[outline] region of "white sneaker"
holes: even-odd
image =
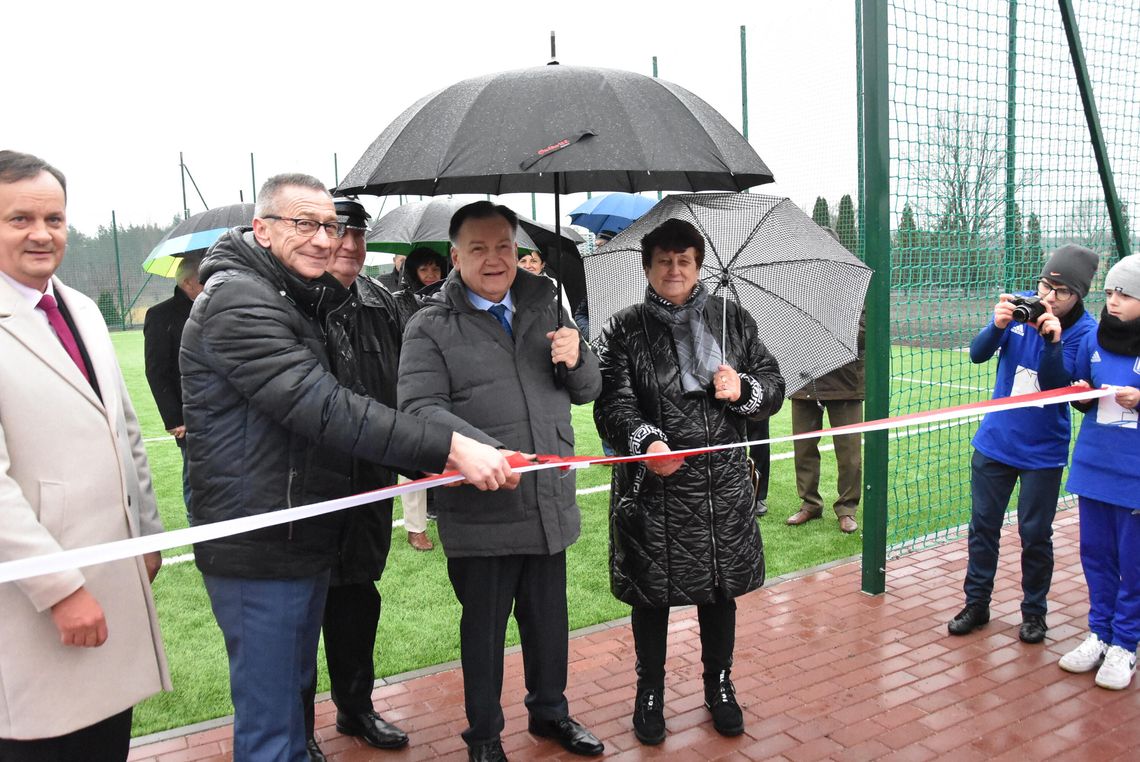
[[[1090,671],[1100,665],[1109,646],[1098,638],[1095,633],[1090,633],[1080,645],[1063,656],[1058,663],[1063,670],[1074,673],[1084,673]]]
[[[1116,645],[1111,645],[1104,656],[1104,661],[1096,675],[1095,681],[1098,686],[1113,690],[1122,690],[1128,687],[1136,668],[1136,654]]]

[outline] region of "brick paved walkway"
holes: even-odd
[[[1077,553],[1078,533],[1075,511],[1067,511],[1057,521],[1057,562],[1050,599],[1049,636],[1043,647],[1018,642],[1020,580],[1016,528],[1007,529],[990,625],[968,637],[950,638],[945,623],[960,607],[966,551],[964,539],[888,563],[888,593],[874,598],[861,593],[858,560],[784,579],[740,600],[734,679],[748,724],[745,736],[725,739],[713,732],[703,701],[695,609],[674,611],[670,628],[666,717],[670,736],[660,747],[642,747],[633,735],[630,720],[634,688],[632,640],[627,620],[593,628],[571,641],[569,698],[572,714],[605,741],[609,758],[632,759],[656,756],[681,760],[925,760],[951,756],[955,760],[1119,760],[1140,758],[1140,681],[1121,693],[1096,688],[1092,675],[1069,675],[1058,668],[1057,658],[1080,641],[1085,631],[1086,593]],[[317,706],[318,739],[332,762],[372,760],[466,759],[459,733],[465,726],[460,673],[452,664],[437,673],[394,680],[375,689],[377,711],[409,732],[412,743],[402,752],[380,752],[335,732],[331,701]],[[140,762],[185,762],[189,760],[230,760],[231,727],[221,722],[207,731],[171,731],[134,748],[130,759]],[[527,734],[520,657],[516,649],[507,655],[504,706],[507,722],[503,743],[511,760],[577,759],[552,743]]]

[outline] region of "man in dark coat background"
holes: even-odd
[[[857,359],[815,380],[791,396],[793,435],[817,430],[823,427],[823,415],[826,410],[830,426],[835,427],[860,423],[863,419],[865,314],[860,315]],[[833,436],[834,449],[837,463],[837,498],[834,507],[840,531],[850,534],[858,530],[856,515],[861,495],[861,434]],[[801,507],[786,520],[787,525],[797,526],[821,517],[823,512],[823,501],[819,491],[821,460],[818,438],[794,441],[794,450],[797,490],[801,501]]]
[[[557,328],[558,312],[549,280],[518,269],[516,244],[517,216],[509,209],[484,200],[458,209],[450,223],[454,269],[442,287],[408,322],[401,357],[398,392],[400,409],[490,445],[526,453],[573,455],[574,436],[569,406],[591,402],[600,391],[601,378],[595,356],[572,327]],[[463,610],[460,626],[461,652],[468,729],[462,733],[472,761],[505,760],[500,738],[504,723],[501,701],[505,629],[513,607],[523,653],[530,733],[555,739],[574,754],[600,755],[604,746],[584,727],[570,718],[566,695],[568,636],[565,549],[579,537],[580,523],[573,474],[553,469],[523,474],[517,490],[490,495],[464,486],[436,491],[437,522],[452,585]],[[554,367],[562,361],[568,368],[563,387],[555,384]]]
[[[144,352],[146,377],[166,430],[173,436],[181,452],[183,461],[183,491],[184,503],[188,508],[191,496],[186,466],[185,429],[183,418],[181,380],[178,359],[183,328],[189,317],[193,303],[202,290],[198,277],[200,256],[185,256],[179,263],[176,270],[176,284],[173,297],[151,307],[146,314],[144,322]]]
[[[347,510],[340,532],[338,556],[332,567],[322,626],[332,699],[337,708],[336,729],[343,734],[357,736],[375,748],[394,749],[408,744],[407,734],[377,715],[370,697],[375,683],[374,650],[382,602],[376,584],[384,570],[391,545],[393,501],[389,499]],[[334,242],[327,272],[343,289],[333,300],[340,303],[331,309],[324,327],[331,343],[343,349],[331,353],[330,363],[340,383],[394,408],[396,403],[396,380],[403,323],[394,297],[378,283],[361,274],[365,256],[365,236],[369,215],[359,202],[340,197],[334,201],[338,220],[345,228],[341,237]],[[362,459],[352,459],[348,495],[391,486],[397,480],[392,470]],[[306,719],[310,762],[325,760],[314,736],[313,703],[309,700]]]

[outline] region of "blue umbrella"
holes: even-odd
[[[654,200],[630,193],[616,192],[591,198],[571,211],[569,215],[573,224],[583,227],[596,234],[606,231],[619,233],[656,204]]]
[[[182,258],[188,255],[203,255],[213,243],[232,227],[251,224],[255,205],[247,203],[230,205],[208,210],[192,216],[178,224],[155,246],[142,265],[145,272],[171,278],[175,277],[178,265]]]

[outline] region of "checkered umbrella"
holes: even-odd
[[[616,311],[643,301],[646,282],[641,260],[640,238],[671,217],[695,224],[707,242],[701,277],[712,296],[733,300],[750,312],[758,324],[759,335],[779,363],[789,395],[813,380],[857,358],[857,326],[872,271],[788,199],[754,194],[712,193],[670,195],[598,251],[584,257],[592,340]]]

